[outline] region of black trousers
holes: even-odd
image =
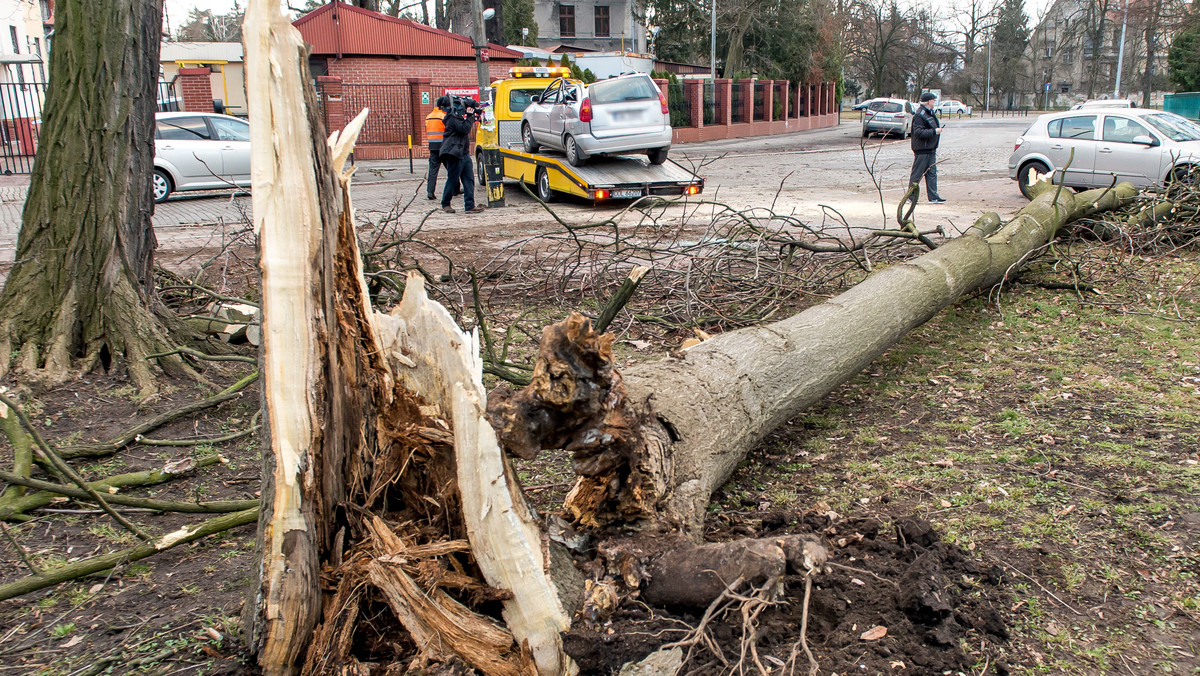
[[[910,185],[920,183],[923,176],[926,184],[926,192],[928,200],[940,199],[937,189],[937,178],[936,153],[915,153],[914,161],[910,175]],[[914,194],[913,201],[917,201],[919,190]]]
[[[441,164],[439,154],[441,143],[430,143],[429,148],[430,154],[428,159],[427,180],[426,184],[427,188],[427,198],[434,199],[436,195],[436,185]]]
[[[460,158],[449,155],[442,155],[441,159],[446,164],[447,172],[441,203],[443,207],[450,206],[451,200],[455,193],[455,187],[461,184],[464,200],[464,208],[469,211],[475,207],[473,165],[469,155]]]

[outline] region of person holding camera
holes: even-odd
[[[427,199],[432,200],[436,199],[436,185],[441,163],[439,155],[445,131],[444,118],[450,107],[450,100],[448,96],[440,96],[435,102],[435,107],[427,116],[425,121],[426,137],[428,145],[429,157],[427,175]]]
[[[485,210],[483,206],[475,204],[474,189],[474,176],[470,152],[470,131],[478,119],[478,102],[473,99],[462,100],[457,98],[452,102],[453,106],[444,117],[445,130],[439,157],[448,169],[441,203],[442,211],[446,213],[456,213],[450,202],[455,192],[455,188],[461,184],[464,197],[464,205],[466,213],[479,213]]]

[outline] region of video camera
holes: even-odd
[[[477,114],[481,112],[487,106],[487,102],[479,102],[470,97],[456,96],[451,96],[451,113],[458,115],[467,115],[467,101],[472,101]]]

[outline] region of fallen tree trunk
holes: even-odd
[[[580,320],[546,329],[531,385],[511,400],[492,402],[493,419],[507,450],[528,459],[539,450],[563,448],[573,453],[580,478],[568,498],[568,507],[581,523],[595,527],[619,521],[667,519],[698,539],[711,494],[727,480],[748,452],[772,430],[839,386],[891,347],[896,341],[962,296],[998,285],[1046,245],[1063,225],[1101,210],[1111,209],[1137,194],[1130,184],[1079,193],[1047,187],[1030,204],[991,235],[1000,219],[986,215],[967,233],[922,256],[881,271],[837,297],[780,322],[733,331],[705,341],[675,357],[638,364],[614,376],[610,350]]]

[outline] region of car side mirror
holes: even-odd
[[[531,98],[531,103],[541,103],[541,95],[539,94],[534,94]]]
[[[1151,147],[1155,147],[1159,145],[1158,140],[1148,135],[1140,135],[1132,138],[1132,143]]]

